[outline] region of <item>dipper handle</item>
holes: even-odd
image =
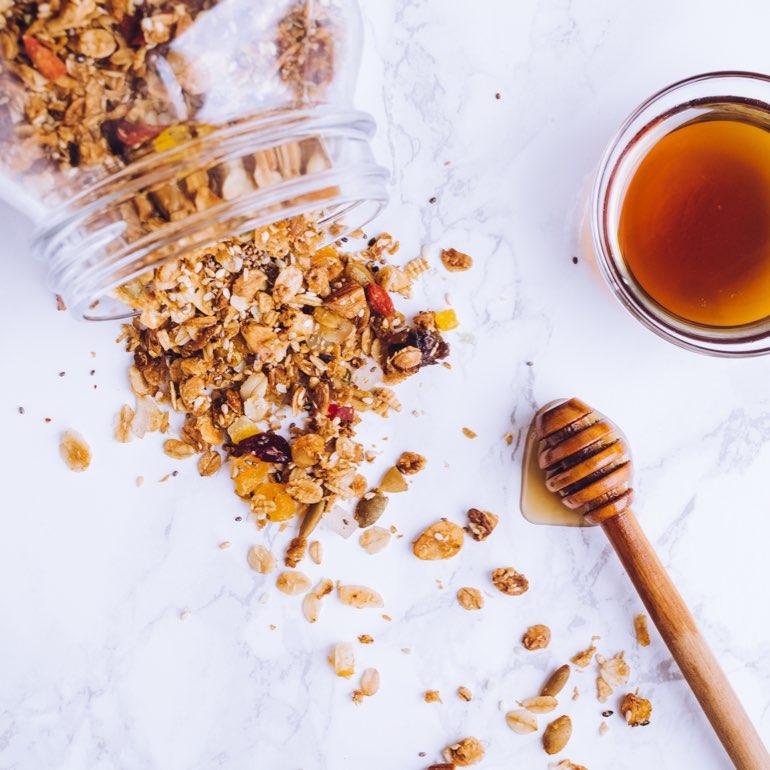
[[[762,741],[711,650],[699,631],[693,617],[644,533],[632,511],[628,510],[606,520],[601,525],[619,557],[651,617],[730,758],[738,770],[770,770],[770,757]]]

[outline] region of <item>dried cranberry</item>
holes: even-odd
[[[343,406],[335,403],[331,403],[327,412],[329,419],[333,419],[338,418],[341,423],[349,423],[353,421],[355,415],[354,408],[350,406]]]
[[[291,450],[288,441],[272,431],[268,431],[246,438],[233,447],[231,454],[236,457],[251,454],[266,462],[281,463],[288,463],[291,457]]]
[[[164,130],[164,126],[158,126],[136,123],[126,120],[118,120],[115,128],[116,136],[121,143],[127,147],[136,147],[156,137]]]
[[[396,314],[393,302],[387,291],[375,283],[370,283],[365,286],[366,296],[371,310],[374,314],[389,318]]]

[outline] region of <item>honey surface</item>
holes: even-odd
[[[744,325],[770,316],[770,132],[758,126],[737,120],[719,119],[690,123],[664,136],[642,160],[631,181],[623,201],[618,235],[622,254],[634,278],[649,295],[663,307],[689,321],[720,327]]]

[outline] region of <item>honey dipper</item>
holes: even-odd
[[[588,523],[602,526],[666,644],[736,768],[740,770],[770,770],[770,756],[708,645],[700,633],[693,617],[642,530],[632,510],[632,464],[625,438],[613,423],[577,398],[547,404],[535,415],[534,426],[538,440],[538,465],[545,473],[546,488],[561,497],[562,504],[582,515]]]

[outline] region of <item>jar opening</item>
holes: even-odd
[[[374,130],[374,122],[366,113],[318,108],[265,115],[192,137],[181,135],[177,142],[95,184],[56,211],[34,239],[35,254],[47,262],[49,283],[78,317],[90,320],[107,320],[131,315],[110,293],[119,286],[165,262],[193,252],[226,237],[239,235],[284,218],[310,214],[323,230],[335,225],[327,240],[333,240],[368,223],[387,202],[387,171],[374,162],[369,142]]]

